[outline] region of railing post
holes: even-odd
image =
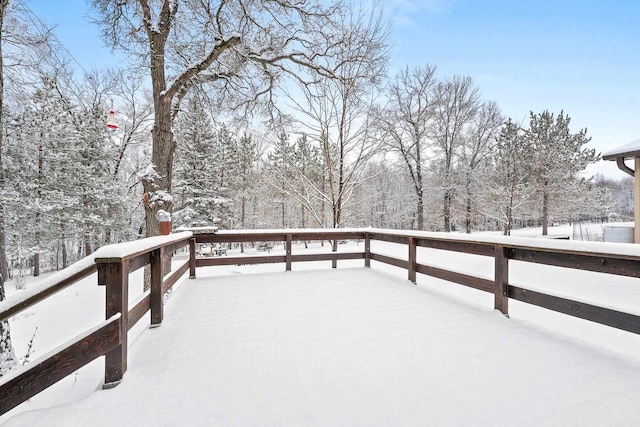
[[[106,304],[105,308],[107,320],[117,313],[121,313],[120,322],[120,332],[121,340],[119,345],[105,355],[105,381],[103,388],[111,388],[118,385],[127,369],[127,348],[128,316],[128,279],[129,273],[127,260],[118,260],[99,264],[99,284],[106,284]]]
[[[337,253],[338,249],[338,241],[339,240],[336,239],[332,240],[332,251],[333,253]],[[332,259],[332,268],[337,268],[337,259]]]
[[[408,247],[409,251],[408,258],[408,280],[415,284],[416,284],[416,271],[417,267],[416,252],[417,251],[416,246],[416,241],[414,237],[408,237]]]
[[[189,278],[191,279],[195,279],[196,277],[196,239],[192,237],[189,241]]]
[[[371,254],[370,249],[370,235],[367,231],[367,233],[365,233],[365,249],[364,247],[365,253],[365,267],[370,267]]]
[[[496,245],[494,249],[495,272],[494,279],[495,281],[494,308],[498,310],[506,316],[508,317],[508,281],[509,275],[508,270],[508,258],[507,253],[508,249],[504,246]]]
[[[291,271],[292,265],[292,235],[287,233],[286,238],[286,271]]]
[[[151,278],[150,282],[150,300],[151,322],[151,328],[159,326],[163,319],[163,296],[162,292],[163,276],[162,267],[163,249],[159,248],[150,253],[150,273]]]

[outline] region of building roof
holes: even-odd
[[[626,144],[603,154],[603,160],[615,160],[619,158],[633,158],[640,157],[640,140],[636,140],[636,141]]]

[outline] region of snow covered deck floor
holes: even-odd
[[[445,298],[421,285],[417,286],[375,269],[358,268],[206,277],[207,269],[198,270],[199,279],[185,282],[167,302],[163,326],[146,331],[129,346],[129,370],[118,388],[97,391],[84,401],[52,409],[24,413],[9,421],[8,426],[59,425],[75,426],[154,425],[260,426],[413,425],[463,426],[636,425],[640,424],[640,367],[521,324],[489,309],[484,311]]]

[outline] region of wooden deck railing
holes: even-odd
[[[297,230],[272,232],[264,231],[226,231],[194,234],[195,242],[217,244],[236,242],[276,241],[285,242],[285,255],[267,255],[256,257],[235,257],[199,258],[194,261],[195,266],[270,263],[286,263],[286,270],[290,270],[292,262],[355,259],[365,259],[365,266],[370,266],[371,260],[395,266],[407,270],[409,280],[415,283],[417,273],[456,283],[494,294],[494,308],[507,315],[509,298],[634,333],[640,334],[640,316],[530,290],[509,284],[509,261],[520,261],[623,276],[640,277],[640,245],[637,251],[625,254],[613,251],[601,252],[598,244],[588,244],[589,249],[568,249],[573,245],[566,241],[553,242],[545,239],[514,239],[500,236],[475,239],[471,236],[436,233],[405,232],[390,230],[366,229],[362,230],[317,230],[313,231]],[[436,249],[485,256],[494,258],[494,276],[493,280],[417,263],[417,247]],[[337,240],[361,240],[365,242],[363,252],[311,254],[298,255],[292,254],[292,241]],[[371,251],[371,242],[376,240],[407,245],[407,259],[400,259],[376,253]]]
[[[0,303],[0,321],[3,321],[98,271],[98,284],[106,286],[106,321],[100,324],[45,356],[18,370],[0,378],[0,415],[8,411],[99,357],[105,355],[105,389],[120,382],[127,367],[127,333],[147,312],[151,310],[151,325],[158,325],[162,320],[162,297],[189,268],[189,260],[169,275],[162,277],[161,257],[163,253],[170,253],[189,244],[192,233],[181,233],[175,235],[144,239],[131,244],[112,245],[100,249],[90,257],[60,273],[43,287],[25,296],[18,294],[16,299],[9,298]],[[151,268],[151,289],[144,293],[130,308],[128,301],[128,278],[130,273],[149,264]]]
[[[188,269],[190,278],[196,278],[196,267],[269,263],[285,263],[285,270],[291,270],[294,262],[331,261],[334,268],[339,260],[362,259],[367,267],[374,261],[405,269],[409,280],[415,283],[418,273],[471,287],[494,295],[494,308],[507,315],[509,299],[513,299],[634,333],[640,334],[640,316],[522,288],[509,284],[509,262],[513,260],[632,277],[640,277],[640,247],[621,245],[619,252],[610,245],[601,250],[597,243],[577,250],[568,242],[500,237],[477,238],[437,233],[404,232],[389,230],[363,229],[339,230],[299,230],[261,231],[253,230],[205,232],[199,230],[137,241],[133,244],[115,245],[98,250],[90,262],[85,261],[45,287],[25,297],[0,302],[0,322],[7,319],[58,291],[98,271],[98,284],[106,286],[105,300],[106,320],[56,351],[7,376],[0,378],[0,414],[4,413],[100,356],[105,355],[105,389],[119,383],[127,369],[127,333],[149,310],[151,327],[159,325],[163,319],[163,296]],[[417,262],[417,251],[420,247],[473,254],[493,258],[494,270],[493,280],[453,271]],[[285,255],[197,257],[197,244],[219,244],[249,242],[284,242]],[[359,240],[364,242],[362,252],[341,252],[302,254],[293,254],[293,241]],[[129,306],[129,273],[150,264],[151,288]],[[161,262],[164,253],[169,253],[188,245],[190,258],[171,273],[163,277]],[[406,258],[396,258],[371,251],[371,241],[380,241],[406,245]]]

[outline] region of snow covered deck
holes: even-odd
[[[543,425],[637,425],[640,421],[640,366],[590,347],[581,347],[557,335],[551,335],[499,314],[443,297],[425,284],[415,285],[380,270],[360,268],[214,276],[211,269],[200,269],[197,280],[184,282],[167,302],[162,326],[143,332],[129,347],[129,368],[121,385],[111,390],[97,391],[81,402],[40,411],[25,412],[8,421],[7,426],[57,425],[82,426],[144,425],[167,426],[192,425],[440,425],[538,426]]]

